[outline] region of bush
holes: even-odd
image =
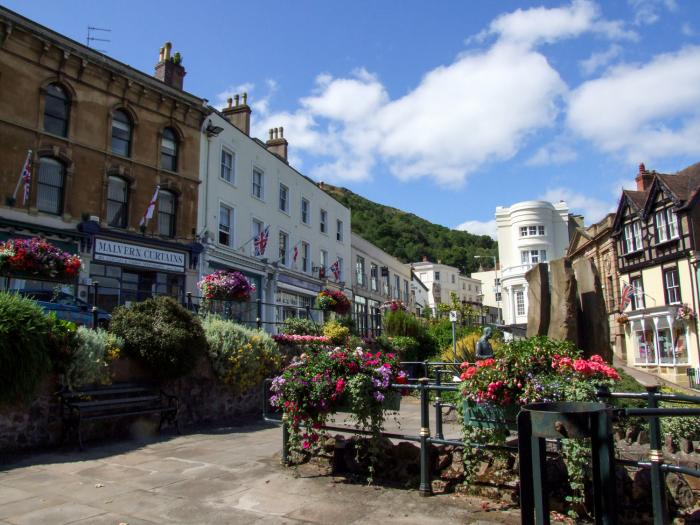
[[[385,312],[382,321],[383,334],[389,337],[409,337],[417,341],[418,346],[414,353],[415,360],[420,361],[427,359],[436,353],[436,346],[435,339],[431,336],[425,323],[411,314],[400,309],[393,311],[389,310]]]
[[[397,353],[401,361],[418,361],[421,355],[420,344],[415,338],[406,336],[386,337],[386,341],[391,348],[391,351]]]
[[[108,384],[110,380],[108,364],[119,355],[124,345],[123,339],[102,329],[93,330],[82,326],[77,329],[76,344],[64,372],[66,385],[71,389],[91,384]]]
[[[48,344],[49,357],[55,372],[61,374],[65,373],[66,369],[72,358],[72,356],[77,344],[77,327],[75,323],[65,320],[57,318],[55,313],[51,312],[48,316],[50,326]]]
[[[199,319],[193,315],[170,297],[159,297],[134,304],[129,307],[119,307],[114,310],[110,326],[111,332],[124,339],[124,352],[143,361],[157,377],[165,379],[174,378],[185,374],[195,366],[198,356],[206,351],[207,342]]]
[[[292,335],[312,335],[316,336],[321,335],[321,328],[313,320],[294,317],[286,318],[280,333]]]
[[[476,355],[475,353],[476,345],[482,335],[479,332],[474,331],[458,339],[456,343],[457,363],[468,362],[472,363],[476,361]],[[452,345],[451,343],[443,349],[440,355],[440,360],[444,362],[451,362],[455,359]],[[492,338],[490,342],[495,353],[502,346],[499,341]]]
[[[218,377],[237,394],[242,393],[250,389],[267,377],[274,375],[279,369],[282,359],[278,346],[268,334],[260,330],[250,329],[236,323],[213,316],[208,316],[203,320],[202,324],[209,349],[209,355],[212,366]]]
[[[48,344],[51,325],[49,319],[34,301],[12,293],[0,292],[0,402],[11,402],[30,398],[41,380],[50,368],[49,349]]]
[[[427,328],[429,333],[434,340],[438,350],[441,351],[449,346],[451,349],[452,343],[452,323],[447,319],[442,319],[436,322],[431,322]],[[474,330],[457,324],[456,329],[456,338],[459,340],[474,332]]]
[[[336,320],[330,320],[323,327],[323,335],[329,338],[331,344],[342,345],[346,342],[350,334],[350,330],[348,327],[344,326]]]

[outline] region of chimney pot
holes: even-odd
[[[224,117],[234,126],[247,135],[250,135],[250,121],[251,109],[246,105],[247,93],[243,93],[243,105],[239,104],[241,96],[238,94],[233,95],[233,105],[230,98],[228,101],[228,107],[222,110]]]
[[[639,173],[641,174],[645,172],[646,170],[645,165],[644,163],[640,163],[639,166]]]
[[[284,138],[284,128],[282,127],[279,128],[280,132],[280,138]]]
[[[243,105],[247,105],[247,92],[244,92],[242,96],[243,104]]]
[[[231,109],[233,100],[232,98],[228,98],[227,100],[228,106],[229,109],[230,107]]]
[[[182,90],[184,77],[187,73],[182,65],[180,54],[176,52],[174,59],[171,56],[172,43],[166,42],[160,50],[159,61],[156,65],[155,70],[155,77],[170,87],[177,89]]]
[[[272,141],[273,139],[273,130],[271,127],[269,130],[269,141]]]
[[[166,60],[170,59],[170,55],[172,47],[172,46],[171,42],[166,42],[164,46],[165,50],[165,55],[164,59]]]
[[[239,104],[239,95],[237,94],[235,94],[234,98],[235,102],[235,106],[238,106]]]
[[[164,61],[164,57],[165,51],[164,47],[162,47],[160,48],[159,57],[159,62],[163,62]]]

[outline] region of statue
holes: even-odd
[[[489,341],[492,336],[492,328],[488,326],[484,328],[482,337],[479,340],[476,345],[476,359],[485,359],[494,357],[494,354],[492,346]]]

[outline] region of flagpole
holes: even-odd
[[[13,199],[16,203],[16,199],[17,193],[22,182],[24,178],[24,173],[27,166],[28,161],[31,159],[32,151],[33,150],[29,149],[28,152],[27,156],[21,170],[20,176],[18,179],[15,189],[13,193]]]

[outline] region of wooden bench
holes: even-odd
[[[97,386],[90,386],[73,390],[65,389],[58,392],[61,402],[61,416],[64,423],[64,438],[70,430],[75,430],[80,448],[84,450],[83,442],[81,433],[84,422],[110,419],[147,414],[160,414],[159,431],[165,421],[175,424],[177,432],[181,433],[178,418],[179,408],[178,397],[167,394],[157,387],[128,383],[118,383],[113,385]]]

